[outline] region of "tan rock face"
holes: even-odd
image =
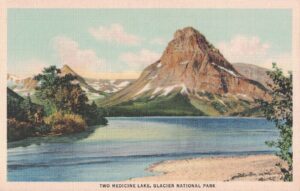
[[[196,92],[205,91],[207,92],[221,94],[229,93],[234,94],[243,94],[255,98],[260,98],[264,99],[268,97],[265,88],[257,82],[250,80],[238,73],[232,65],[224,58],[222,54],[207,41],[204,36],[194,29],[190,27],[177,31],[174,35],[174,39],[169,43],[160,60],[156,65],[157,69],[156,78],[151,81],[152,87],[159,86],[168,86],[176,84],[184,84],[190,92]]]

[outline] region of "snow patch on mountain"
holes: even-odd
[[[218,67],[220,69],[227,72],[228,73],[236,77],[238,77],[240,76],[233,71],[218,65],[213,62],[211,64]]]
[[[181,84],[182,89],[181,89],[180,93],[183,94],[189,95],[189,92],[186,86],[184,85],[186,84]]]
[[[124,88],[131,84],[133,80],[131,79],[116,79],[112,80],[106,79],[101,79],[97,80],[91,79],[86,80],[86,81],[90,86],[99,91],[102,91],[106,93],[113,93],[119,91]]]
[[[160,68],[162,65],[160,62],[157,64],[157,68]]]
[[[116,87],[121,88],[125,87],[131,83],[128,81],[125,81],[121,82],[121,83],[116,85]]]
[[[168,86],[164,88],[163,89],[164,92],[159,96],[166,96],[171,92],[172,92],[173,89],[178,87],[178,85],[174,85],[172,86]]]
[[[191,61],[187,60],[182,62],[181,61],[180,65],[185,65],[189,63]]]
[[[152,95],[154,95],[161,91],[163,88],[162,87],[158,87],[153,91]]]
[[[150,90],[151,88],[151,86],[149,82],[148,84],[147,84],[138,92],[137,92],[135,96],[139,95]]]

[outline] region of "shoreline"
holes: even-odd
[[[160,181],[282,181],[280,169],[275,165],[278,163],[284,164],[284,162],[276,156],[271,154],[260,154],[258,155],[236,156],[206,157],[204,158],[199,157],[186,159],[172,160],[168,160],[152,164],[146,170],[150,172],[156,173],[156,175],[144,177],[133,178],[128,181],[153,181],[151,182]]]

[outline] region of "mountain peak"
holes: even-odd
[[[67,65],[63,65],[63,67],[61,69],[61,73],[64,75],[68,74],[77,75],[77,73]]]
[[[160,60],[163,65],[168,65],[173,68],[174,67],[178,67],[178,65],[183,65],[188,62],[192,64],[194,69],[197,68],[205,69],[207,64],[213,65],[216,67],[221,67],[227,69],[233,73],[237,76],[241,76],[224,57],[217,48],[214,47],[206,38],[206,37],[193,27],[187,27],[177,30],[174,34],[174,39],[169,43],[162,56]]]
[[[185,27],[185,28],[177,30],[174,34],[174,38],[176,39],[181,38],[185,38],[189,37],[194,36],[205,38],[204,35],[203,35],[198,31],[194,28],[192,27]]]
[[[177,30],[174,34],[174,36],[173,40],[169,43],[167,48],[168,52],[174,52],[172,51],[179,52],[200,52],[204,54],[211,52],[219,52],[214,46],[207,41],[204,35],[199,32],[199,31],[192,27],[185,27],[185,28]]]
[[[66,65],[63,65],[62,69],[65,70],[72,70],[69,66],[65,64]]]

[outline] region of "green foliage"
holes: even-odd
[[[56,112],[50,116],[45,118],[45,123],[51,127],[51,132],[55,134],[68,134],[72,133],[81,132],[85,130],[86,128],[86,124],[84,120],[80,115],[72,114],[64,114],[60,112]]]
[[[44,114],[42,106],[35,104],[31,101],[31,97],[28,95],[25,99],[20,96],[8,88],[7,91],[7,119],[8,117],[7,124],[7,135],[8,141],[13,141],[23,139],[27,137],[36,135],[36,128],[43,125],[42,119]],[[41,131],[40,133],[45,133],[45,131]]]
[[[78,84],[74,85],[70,83],[69,85],[61,85],[57,90],[55,96],[55,104],[58,109],[58,111],[68,113],[73,113],[80,114],[85,108],[87,104],[88,100],[88,99],[85,93],[80,87]]]
[[[228,110],[227,110],[225,105],[224,105],[218,101],[214,101],[211,103],[214,108],[222,114],[226,113]]]
[[[57,66],[51,66],[48,68],[44,68],[43,73],[38,75],[34,77],[34,80],[38,81],[38,85],[39,84],[36,88],[36,96],[41,100],[42,100],[47,103],[47,102],[54,103],[55,101],[55,97],[56,91],[59,85],[59,75],[61,72],[60,70],[55,67]]]
[[[98,108],[95,102],[93,101],[91,105],[87,105],[85,111],[86,112],[82,115],[84,116],[87,123],[89,125],[107,124],[107,120],[108,119],[104,118],[104,109]]]
[[[84,91],[80,88],[79,84],[74,83],[77,77],[70,74],[61,75],[61,71],[54,66],[49,66],[51,67],[43,69],[43,73],[36,76],[33,78],[39,82],[39,86],[35,89],[37,90],[36,94],[39,99],[44,101],[47,106],[48,111],[52,111],[53,114],[56,111],[68,113],[78,113],[83,110],[85,106],[88,99]]]
[[[287,162],[288,166],[287,168],[279,165],[283,174],[283,179],[286,181],[292,181],[293,173],[293,168],[292,163],[293,163],[292,140],[292,135],[293,113],[293,104],[292,99],[293,95],[292,86],[292,75],[290,72],[288,76],[284,75],[281,69],[278,68],[274,62],[273,65],[273,71],[268,72],[269,77],[270,76],[274,83],[273,85],[269,85],[272,90],[272,99],[270,102],[266,101],[260,101],[262,109],[268,120],[273,121],[278,129],[279,129],[280,135],[279,139],[277,141],[267,142],[268,146],[276,147],[280,150],[277,154],[280,158]]]
[[[11,96],[8,90],[7,97],[7,118],[14,118],[18,120],[26,121],[27,120],[26,115],[26,111],[21,109],[21,103],[23,102],[23,98],[21,99],[16,98]]]
[[[34,134],[38,136],[39,135],[44,135],[48,134],[51,130],[51,127],[48,125],[44,123],[40,123],[42,124],[36,124],[34,127]]]
[[[34,115],[37,110],[35,106],[33,104],[29,95],[28,95],[20,105],[22,110],[25,111],[25,114],[27,121],[33,122],[34,120]]]
[[[108,116],[171,116],[201,116],[205,115],[203,112],[197,109],[192,105],[187,97],[183,95],[179,94],[172,94],[165,97],[161,97],[151,100],[147,98],[140,98],[136,100],[132,101],[133,100],[118,105],[107,108]]]
[[[56,66],[52,66],[44,69],[42,74],[35,76],[35,78],[40,84],[37,88],[37,97],[41,100],[45,100],[45,103],[48,116],[56,113],[56,112],[64,114],[72,114],[81,115],[88,125],[106,124],[107,122],[101,109],[97,108],[96,104],[94,103],[91,105],[88,104],[88,99],[85,92],[83,91],[78,83],[76,83],[77,77],[70,74],[62,75],[60,70],[55,67]]]

